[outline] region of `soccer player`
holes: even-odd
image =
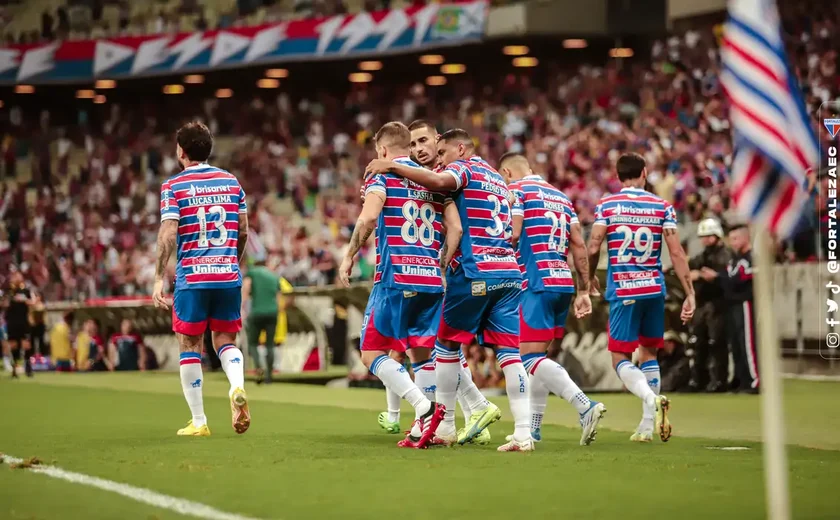
[[[552,341],[563,339],[565,324],[575,291],[574,281],[567,260],[570,249],[573,256],[579,282],[578,292],[574,300],[574,311],[578,320],[591,313],[588,260],[586,247],[576,213],[571,202],[565,194],[533,173],[525,157],[518,154],[505,154],[499,162],[499,170],[516,198],[513,210],[513,240],[523,278],[523,287],[520,310],[520,352],[525,369],[530,374],[531,436],[536,442],[541,440],[541,425],[549,391],[567,400],[579,412],[582,431],[580,445],[588,445],[594,440],[599,422],[606,410],[603,404],[589,399],[572,380],[567,372],[561,365],[545,356]]]
[[[423,166],[434,171],[443,171],[443,166],[438,162],[437,147],[438,130],[429,122],[417,119],[408,126],[411,136],[409,151],[412,157]],[[415,376],[415,384],[426,392],[428,398],[433,400],[436,387],[434,370],[436,363],[433,349],[429,358],[426,349],[408,350]],[[465,428],[471,417],[470,401],[482,403],[486,400],[473,381],[472,375],[462,350],[459,350],[459,358],[462,368],[460,381],[456,396],[465,417]],[[458,212],[449,198],[444,202],[444,223],[445,239],[450,256],[457,248],[463,232]],[[386,391],[388,411],[380,414],[379,423],[382,428],[392,433],[399,432],[399,396],[390,391]],[[473,442],[483,445],[490,443],[491,439],[489,429],[485,429],[474,438]],[[404,355],[392,350],[391,357],[401,363],[404,362]],[[450,259],[441,256],[441,269],[446,270]]]
[[[521,276],[510,239],[510,193],[502,177],[488,164],[476,154],[471,136],[461,128],[444,132],[438,142],[438,159],[447,166],[442,173],[376,159],[368,165],[367,171],[375,173],[391,170],[407,179],[435,191],[451,191],[464,231],[447,278],[447,289],[436,347],[437,397],[446,408],[445,418],[438,432],[438,437],[442,443],[467,443],[502,416],[499,408],[486,400],[471,406],[472,415],[469,425],[460,436],[456,434],[453,409],[461,370],[458,353],[462,343],[470,344],[477,335],[482,336],[483,344],[496,349],[496,356],[505,376],[507,393],[514,418],[515,430],[511,441],[499,447],[498,451],[532,451],[535,447],[528,428],[530,411],[526,374],[519,355],[519,304],[521,288]]]
[[[191,122],[179,129],[176,136],[178,161],[184,169],[161,185],[161,225],[158,237],[156,274],[153,298],[156,307],[166,309],[170,307],[163,294],[163,278],[170,255],[177,244],[177,261],[172,321],[180,349],[180,376],[183,391],[192,414],[192,420],[176,434],[188,436],[210,436],[203,405],[201,355],[205,330],[209,327],[212,332],[212,341],[230,384],[229,395],[232,413],[232,426],[238,434],[244,433],[250,426],[251,417],[244,385],[243,355],[235,345],[236,335],[241,328],[241,276],[239,265],[245,251],[248,231],[247,210],[244,191],[236,178],[228,172],[207,164],[213,145],[213,138],[208,128],[203,123]]]
[[[647,173],[644,159],[639,154],[627,153],[617,160],[617,174],[624,187],[618,194],[603,196],[597,208],[588,246],[592,293],[600,291],[596,273],[603,240],[607,239],[608,259],[607,282],[605,298],[609,303],[608,346],[617,374],[628,390],[643,401],[643,418],[630,441],[651,442],[654,428],[664,443],[671,437],[671,427],[667,414],[670,404],[665,396],[659,395],[661,379],[656,350],[663,347],[665,286],[660,257],[663,238],[667,245],[674,268],[686,294],[680,317],[684,323],[690,320],[695,311],[695,297],[686,255],[680,243],[676,225],[676,213],[670,203],[644,190]],[[638,369],[631,361],[631,354],[640,346]]]
[[[339,269],[339,280],[348,287],[355,256],[375,229],[377,258],[374,284],[365,313],[361,334],[362,360],[372,373],[381,379],[388,390],[407,400],[415,410],[415,420],[407,437],[397,444],[401,447],[424,448],[429,445],[444,415],[444,408],[427,397],[410,378],[403,366],[388,355],[389,351],[403,352],[408,348],[429,350],[434,344],[436,326],[439,320],[443,288],[438,258],[440,247],[443,196],[384,171],[367,179],[363,207],[353,232],[348,249]],[[416,166],[408,157],[410,132],[403,123],[391,122],[384,125],[374,137],[378,157],[401,164]]]

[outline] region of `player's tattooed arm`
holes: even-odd
[[[588,262],[587,266],[590,276],[590,293],[593,295],[599,295],[599,283],[597,277],[597,270],[600,258],[602,244],[606,234],[607,226],[600,224],[594,224],[592,228],[590,235],[588,246]]]
[[[590,289],[590,275],[587,251],[586,245],[582,233],[580,224],[572,224],[570,235],[570,248],[571,248],[575,266],[578,276],[578,290],[584,293],[589,293]]]
[[[157,254],[156,271],[153,294],[154,305],[158,308],[169,309],[169,305],[163,295],[163,279],[168,262],[176,244],[178,229],[178,220],[172,219],[168,219],[161,222],[157,243]]]
[[[239,263],[241,263],[245,252],[249,231],[249,225],[247,213],[239,213],[239,222],[237,246],[237,258]]]
[[[454,191],[458,189],[458,182],[456,178],[446,173],[442,174],[420,167],[413,167],[403,164],[381,159],[375,159],[370,162],[366,168],[367,175],[390,172],[410,180],[433,191],[442,192]]]
[[[378,217],[381,212],[385,202],[385,195],[376,191],[372,191],[366,198],[349,242],[347,251],[339,267],[338,274],[340,283],[345,286],[349,286],[349,281],[353,266],[355,257],[361,248],[368,240],[375,229]]]
[[[674,270],[686,294],[686,298],[682,306],[681,317],[684,324],[692,319],[696,307],[695,298],[695,293],[691,276],[688,260],[679,238],[678,232],[676,228],[671,227],[663,229],[663,239],[667,245]]]
[[[157,250],[156,279],[162,280],[170,257],[175,247],[177,238],[178,228],[178,220],[170,219],[161,222],[157,242]]]

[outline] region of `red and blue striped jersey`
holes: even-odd
[[[377,221],[376,238],[376,269],[374,283],[380,283],[385,287],[428,293],[443,293],[439,261],[441,244],[442,214],[444,196],[394,174],[376,174],[366,182],[365,195],[375,192],[384,195],[385,203]],[[399,157],[395,162],[418,168],[418,165],[406,157]]]
[[[224,170],[205,164],[199,164],[187,168],[164,182],[161,187],[161,220],[177,220],[179,225],[177,243],[176,289],[206,289],[240,287],[242,282],[237,255],[239,215],[247,212],[244,191],[235,176]]]
[[[457,189],[453,193],[453,201],[458,210],[462,225],[463,233],[458,250],[454,256],[452,266],[462,265],[467,278],[479,278],[522,279],[511,242],[511,200],[508,188],[501,176],[485,161],[476,155],[466,160],[458,160],[448,165],[442,174],[451,174],[457,181]]]
[[[594,225],[607,226],[608,266],[607,285],[605,297],[606,301],[640,299],[664,296],[665,287],[660,256],[662,248],[662,234],[664,229],[677,229],[676,214],[671,204],[655,195],[638,188],[624,188],[619,193],[603,197],[596,209]]]
[[[516,198],[511,214],[523,216],[523,225],[517,251],[517,258],[523,278],[523,290],[571,293],[575,291],[574,280],[567,260],[569,239],[572,224],[578,224],[578,218],[571,202],[565,194],[536,175],[529,175],[518,181],[511,183],[509,188]]]

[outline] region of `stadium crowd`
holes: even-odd
[[[702,217],[717,217],[725,227],[734,217],[729,206],[729,166],[733,156],[727,111],[720,88],[717,43],[721,26],[696,28],[654,43],[648,60],[619,60],[566,72],[559,63],[540,63],[549,70],[546,81],[533,81],[528,73],[507,75],[491,86],[459,75],[449,97],[419,83],[392,93],[390,85],[356,85],[341,96],[324,92],[305,98],[281,93],[274,98],[186,99],[176,113],[151,104],[109,105],[108,116],[93,124],[84,112],[55,115],[45,110],[33,121],[11,103],[1,114],[2,146],[0,204],[0,277],[15,266],[52,301],[105,296],[150,294],[154,273],[154,241],[158,223],[160,182],[178,169],[171,132],[183,118],[204,119],[220,138],[213,162],[238,175],[246,191],[256,238],[249,247],[267,252],[268,265],[296,286],[331,284],[358,212],[361,169],[373,156],[370,135],[384,120],[425,118],[442,128],[463,127],[478,139],[479,153],[493,162],[506,151],[523,151],[535,170],[572,197],[583,225],[592,223],[594,207],[603,193],[619,189],[611,167],[619,153],[635,150],[647,159],[651,189],[676,206],[691,257],[703,249],[693,232]],[[840,98],[840,80],[837,71],[837,7],[824,10],[802,4],[786,15],[791,60],[801,80],[808,111],[814,115],[823,102]],[[819,208],[813,203],[799,236],[779,246],[779,260],[813,260],[819,255]],[[370,279],[374,258],[371,242],[357,268],[358,279]],[[813,192],[828,188],[824,182],[817,182]],[[27,156],[26,169],[16,163]]]

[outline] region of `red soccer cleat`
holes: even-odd
[[[416,423],[421,420],[422,429],[419,438],[409,435],[404,439],[397,443],[398,447],[421,449],[427,448],[430,444],[438,427],[443,419],[446,407],[433,401],[429,411],[419,418],[414,421]]]

